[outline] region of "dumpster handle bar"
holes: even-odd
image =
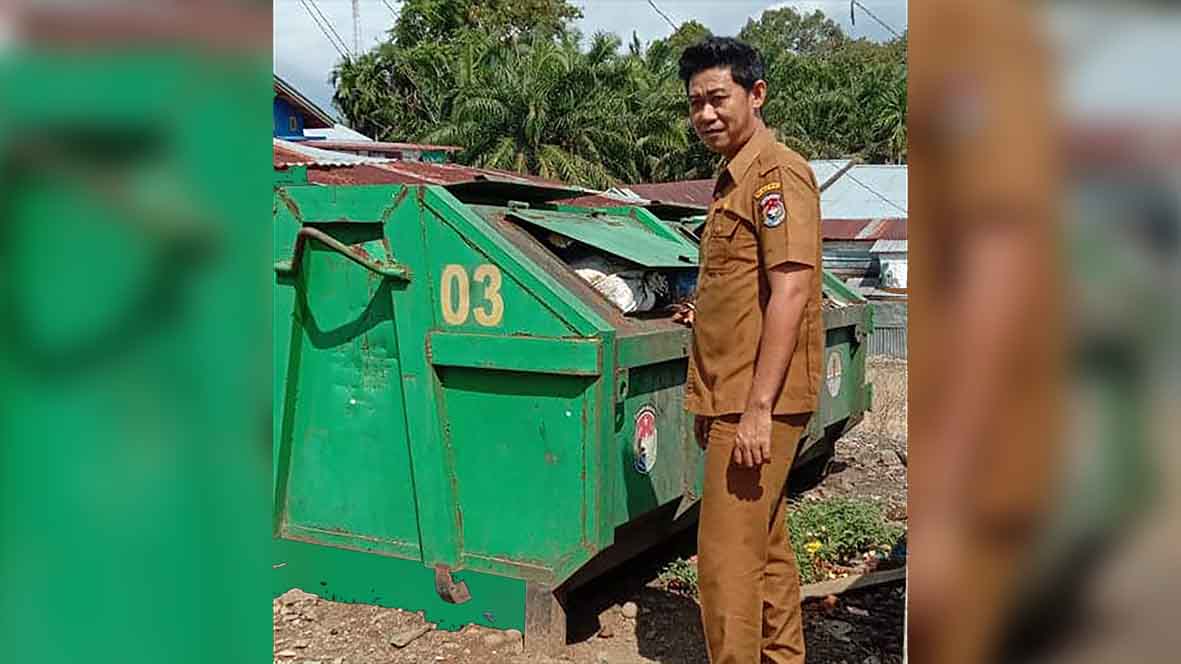
[[[298,231],[293,252],[291,261],[277,261],[274,266],[275,272],[290,274],[297,274],[302,263],[302,255],[308,239],[315,240],[353,262],[381,276],[410,282],[410,270],[406,266],[396,263],[381,263],[359,256],[351,251],[347,246],[319,229],[305,226]]]

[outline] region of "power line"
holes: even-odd
[[[898,210],[904,214],[908,214],[907,210],[865,183],[853,176],[851,172],[844,174],[844,176],[862,187],[892,207]]]
[[[388,1],[389,0],[379,0],[382,2],[395,18],[398,16],[398,13]]]
[[[315,0],[307,0],[319,15],[324,22],[335,36],[339,44],[347,51],[348,51],[347,43],[336,29],[332,22],[324,13]]]
[[[332,33],[335,37],[337,43],[341,50],[345,51],[347,56],[348,48],[347,43],[341,36],[330,19],[324,14],[315,0],[300,0],[310,6],[318,14],[320,18]]]
[[[313,21],[336,51],[339,53],[342,58],[348,58],[347,52],[347,47],[344,47],[333,38],[329,31],[330,26],[326,27],[317,16],[308,4],[308,0],[300,0],[301,6],[302,4]]]
[[[855,25],[855,20],[854,5],[859,8],[873,19],[896,38],[900,38],[901,34],[891,26],[877,16],[858,0],[850,0],[850,13],[852,25]]]
[[[679,27],[673,22],[671,18],[661,10],[657,6],[653,0],[648,0],[648,4],[672,27],[674,31]]]
[[[326,38],[333,47],[341,56],[347,58],[347,48],[342,41],[339,40],[339,35],[334,37],[335,30],[330,30],[331,26],[325,24],[320,16],[312,8],[308,0],[299,0],[310,17]]]

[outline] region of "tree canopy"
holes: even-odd
[[[391,32],[392,39],[398,46],[412,47],[422,43],[442,43],[460,37],[467,32],[477,32],[493,38],[510,40],[534,36],[549,38],[564,34],[570,27],[570,22],[582,16],[581,10],[564,0],[405,0]]]
[[[626,49],[619,35],[597,34],[585,39],[573,26],[581,11],[566,0],[407,0],[386,41],[368,52],[338,64],[333,73],[334,102],[352,127],[381,140],[420,141],[458,145],[461,163],[519,171],[593,187],[625,183],[713,177],[719,162],[694,136],[687,120],[687,104],[676,66],[682,49],[711,35],[705,25],[689,20],[667,37],[644,45],[632,34]],[[904,162],[906,157],[906,36],[885,44],[851,39],[819,11],[805,16],[785,8],[769,10],[746,24],[739,36],[761,50],[766,61],[769,98],[763,117],[789,145],[808,158],[858,156],[871,163]]]

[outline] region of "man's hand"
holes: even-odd
[[[771,431],[772,417],[770,409],[755,408],[746,410],[741,417],[737,428],[736,443],[733,455],[734,463],[744,467],[753,468],[771,461]]]
[[[710,418],[696,414],[694,424],[694,430],[696,442],[703,451],[708,447],[708,438],[710,423]]]
[[[695,305],[691,303],[680,303],[669,306],[673,313],[673,321],[689,327],[693,326],[695,319]]]

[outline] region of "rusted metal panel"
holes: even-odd
[[[632,184],[625,187],[640,196],[651,201],[686,204],[707,207],[712,203],[715,184],[715,179],[700,179],[661,183]]]

